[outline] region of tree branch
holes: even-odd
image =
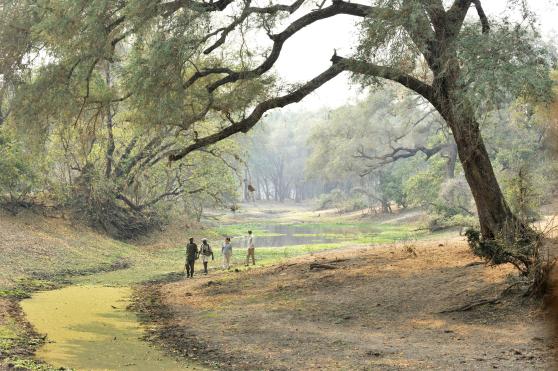
[[[315,90],[336,76],[344,70],[344,63],[335,63],[325,71],[305,84],[291,92],[285,95],[267,100],[257,105],[249,116],[237,122],[214,134],[201,138],[194,143],[179,151],[173,151],[168,154],[169,161],[176,161],[181,159],[191,152],[215,143],[241,131],[245,133],[249,130],[257,123],[266,112],[272,109],[283,107],[290,104],[298,102]]]
[[[447,25],[446,29],[448,34],[446,35],[449,40],[453,40],[459,33],[471,4],[473,0],[455,0],[451,7],[447,12]]]
[[[260,76],[270,70],[278,59],[284,44],[288,39],[299,31],[315,22],[337,15],[344,14],[365,17],[376,11],[381,11],[385,12],[387,10],[359,4],[355,4],[336,0],[331,6],[306,14],[293,22],[278,34],[268,36],[273,40],[273,45],[269,54],[261,64],[252,70],[244,71],[231,71],[224,68],[214,68],[206,70],[198,71],[190,78],[186,81],[185,86],[189,86],[196,82],[199,78],[213,74],[226,74],[226,76],[209,85],[207,88],[210,94],[223,85],[245,79],[252,79]],[[292,4],[297,6],[297,3]]]
[[[168,16],[182,8],[188,8],[194,10],[207,11],[205,12],[221,11],[228,7],[235,0],[223,0],[204,2],[200,2],[189,0],[176,0],[171,2],[167,2],[159,4],[159,8],[163,11],[163,16]]]
[[[367,155],[363,149],[359,149],[354,157],[368,160],[373,161],[380,160],[380,162],[374,164],[369,167],[377,168],[387,164],[395,162],[401,159],[409,158],[414,156],[418,153],[421,152],[425,154],[427,160],[445,148],[446,147],[445,143],[431,148],[427,148],[419,145],[414,148],[398,147],[393,149],[391,153],[380,156],[375,156]]]
[[[477,11],[477,13],[480,19],[482,27],[482,33],[485,34],[489,33],[490,29],[490,25],[487,17],[484,11],[480,0],[473,0],[473,2]]]
[[[280,11],[288,12],[290,14],[294,13],[304,2],[306,0],[296,0],[293,4],[289,5],[284,5],[278,4],[267,7],[247,7],[242,11],[241,15],[227,26],[217,31],[221,32],[221,35],[217,41],[203,51],[204,54],[210,54],[214,50],[220,46],[225,42],[227,37],[237,26],[241,24],[252,14],[272,14],[276,13]]]
[[[390,80],[398,83],[422,96],[438,109],[439,106],[435,98],[434,89],[429,85],[412,76],[402,72],[392,67],[377,65],[352,59],[349,59],[334,55],[332,61],[334,64],[339,63],[343,64],[345,70],[351,72]]]

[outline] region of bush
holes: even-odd
[[[348,198],[342,201],[337,203],[336,207],[338,208],[340,212],[351,212],[360,210],[368,208],[369,206],[366,200],[363,196],[356,195]]]
[[[114,238],[122,240],[127,240],[148,234],[162,227],[163,221],[159,213],[152,209],[148,210],[135,210],[127,206],[119,197],[112,183],[108,181],[104,181],[95,175],[95,171],[91,165],[85,168],[80,177],[76,179],[76,186],[73,192],[73,197],[70,204],[75,212],[86,222],[94,228],[102,230],[109,235]]]
[[[470,189],[466,181],[462,176],[461,178],[448,179],[441,185],[437,203],[444,216],[448,218],[459,215],[467,215],[471,216],[472,196]]]
[[[544,183],[547,183],[542,176],[535,171],[531,171],[527,165],[522,165],[517,168],[508,172],[503,178],[503,190],[512,212],[520,219],[528,222],[539,219],[539,212],[543,198]]]
[[[478,228],[478,218],[474,216],[466,215],[455,215],[450,217],[437,215],[428,220],[428,229],[433,232],[449,228],[465,227],[470,228]]]
[[[542,298],[550,292],[551,288],[551,273],[556,264],[557,258],[551,253],[552,249],[544,245],[549,243],[543,233],[531,232],[525,236],[525,232],[518,232],[512,239],[508,238],[498,238],[494,240],[484,241],[480,239],[480,232],[470,228],[466,233],[469,245],[475,255],[479,256],[489,263],[495,265],[509,263],[513,265],[520,271],[523,280],[528,286],[524,296]]]
[[[21,145],[4,134],[0,133],[0,204],[5,208],[16,214],[18,209],[26,204],[26,197],[33,191],[37,181],[37,177],[31,162],[26,160],[23,155]]]
[[[331,208],[338,206],[341,201],[342,203],[345,198],[341,190],[337,189],[333,189],[330,193],[320,195],[318,198],[318,210],[323,210]]]

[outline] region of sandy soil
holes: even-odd
[[[430,369],[502,369],[507,370],[550,369],[553,341],[544,313],[538,304],[533,303],[512,292],[502,296],[502,291],[509,286],[509,274],[516,274],[510,266],[490,267],[469,263],[478,262],[463,241],[455,241],[445,245],[426,242],[412,245],[416,256],[406,246],[398,245],[370,248],[356,248],[296,258],[277,266],[161,284],[152,284],[139,289],[136,310],[148,315],[151,325],[151,339],[166,347],[169,351],[198,359],[218,368],[284,370],[294,369],[369,370]],[[496,303],[478,306],[469,310],[446,313],[441,312],[483,299],[497,299]],[[336,269],[310,269],[314,262],[330,265]]]

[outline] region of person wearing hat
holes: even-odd
[[[206,238],[205,237],[202,241],[202,245],[200,246],[200,250],[199,255],[201,256],[202,262],[204,266],[204,272],[207,276],[208,272],[208,266],[209,258],[210,256],[212,261],[214,258],[213,252]]]
[[[194,238],[192,236],[189,240],[189,242],[186,247],[186,262],[185,267],[187,275],[187,277],[193,278],[194,272],[194,267],[195,261],[198,257],[199,252],[197,246],[194,242]]]

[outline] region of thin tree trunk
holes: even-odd
[[[446,164],[446,177],[449,179],[453,179],[455,176],[455,170],[457,159],[457,146],[455,142],[453,141],[452,140],[448,147],[449,153],[448,151],[448,156]]]
[[[113,132],[113,113],[112,113],[110,101],[107,104],[106,120],[107,136],[108,141],[107,145],[106,154],[106,162],[105,177],[108,178],[111,176],[113,163],[113,159],[115,148],[115,144]],[[111,87],[112,81],[111,83],[110,64],[107,64],[105,72],[107,74],[105,75],[107,86]]]

